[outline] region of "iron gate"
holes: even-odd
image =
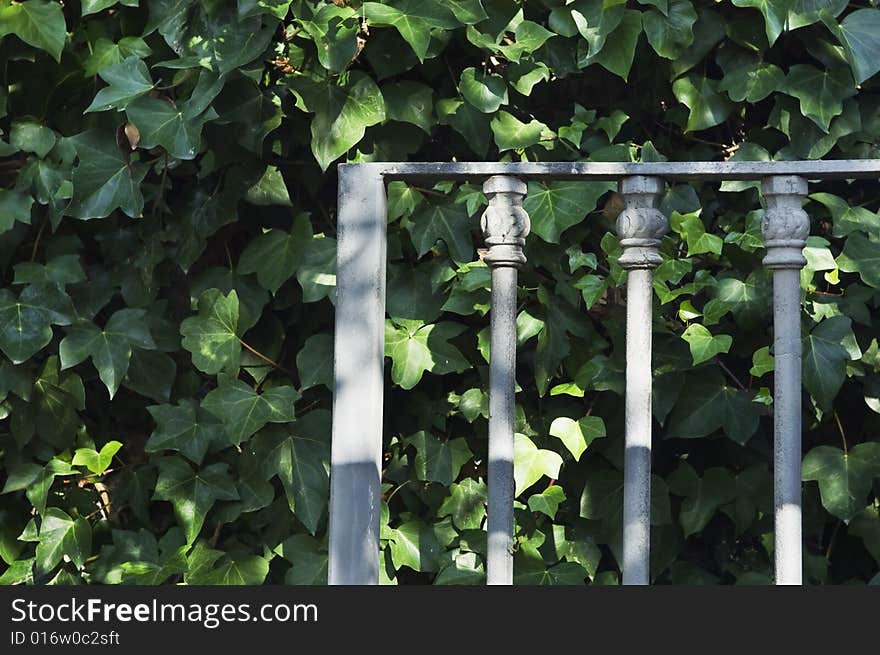
[[[523,180],[617,180],[626,206],[616,222],[622,248],[620,264],[627,272],[624,494],[622,584],[649,584],[649,544],[651,453],[651,345],[652,271],[661,261],[658,248],[669,225],[658,207],[667,180],[711,181],[760,180],[765,207],[762,232],[767,253],[763,261],[773,276],[774,344],[774,413],[775,581],[782,586],[802,584],[801,503],[801,382],[800,269],[807,263],[802,253],[809,230],[809,219],[802,207],[810,180],[880,178],[880,160],[832,160],[826,161],[635,163],[369,163],[339,165],[336,305],[328,576],[330,584],[377,584],[379,575],[386,256],[386,181],[481,180],[489,203],[480,223],[489,250],[484,259],[491,269],[490,368],[487,539],[487,584],[510,585],[513,578],[513,468],[517,269],[526,262],[522,249],[529,231],[529,218],[521,204],[528,188]]]

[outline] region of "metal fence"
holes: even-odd
[[[513,495],[517,269],[526,262],[522,249],[529,231],[529,218],[521,204],[527,190],[524,180],[617,180],[626,206],[616,221],[622,248],[619,264],[627,270],[625,434],[622,583],[629,585],[648,584],[651,458],[651,346],[652,271],[661,261],[658,248],[669,225],[658,207],[667,180],[731,181],[760,179],[765,208],[762,231],[767,254],[762,262],[773,274],[775,382],[774,413],[775,583],[793,585],[802,583],[801,494],[801,386],[800,269],[807,263],[802,253],[809,230],[809,218],[802,208],[810,180],[880,178],[880,160],[838,160],[826,161],[635,163],[374,163],[339,165],[335,358],[329,542],[329,584],[376,584],[379,578],[386,251],[386,182],[396,180],[426,181],[481,180],[489,204],[480,222],[489,252],[484,258],[491,270],[489,445],[488,459],[487,582],[493,585],[512,585]]]

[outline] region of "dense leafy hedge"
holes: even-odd
[[[880,10],[871,2],[796,0],[387,0],[383,2],[280,0],[0,0],[0,419],[0,581],[7,583],[305,583],[325,580],[334,271],[335,162],[347,160],[721,160],[880,156]],[[661,206],[673,225],[655,281],[655,459],[652,570],[660,584],[769,582],[772,551],[771,444],[772,370],[768,275],[761,269],[760,196],[754,183],[672,185]],[[611,183],[529,184],[532,227],[519,304],[516,580],[521,583],[617,583],[620,543],[624,295],[613,220],[621,206]],[[468,183],[421,188],[390,184],[383,581],[475,584],[483,579],[489,275],[478,256],[481,189]],[[814,185],[807,207],[814,222],[803,275],[805,566],[810,583],[875,581],[880,559],[880,346],[880,189],[875,181]]]

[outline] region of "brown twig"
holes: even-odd
[[[292,377],[293,376],[293,372],[273,360],[256,349],[239,337],[239,341],[241,345],[254,355],[276,369]]]
[[[715,360],[716,362],[722,369],[735,383],[741,390],[746,391],[746,388],[733,372],[721,361],[721,359],[716,357]]]

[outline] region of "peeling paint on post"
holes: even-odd
[[[802,361],[800,323],[801,306],[800,269],[807,263],[802,251],[809,232],[809,218],[801,206],[808,191],[808,183],[804,178],[793,176],[774,176],[763,179],[762,185],[765,207],[762,232],[767,253],[762,263],[773,272],[774,339],[775,372],[774,377],[774,486],[775,508],[775,578],[778,585],[802,585],[801,464],[801,411]]]
[[[668,226],[665,216],[658,209],[660,197],[665,187],[664,180],[655,177],[635,176],[621,180],[619,187],[627,205],[616,221],[623,251],[618,263],[627,271],[625,439],[622,576],[624,585],[647,585],[650,581],[650,516],[652,385],[651,353],[652,347],[652,272],[662,261],[658,249]]]
[[[488,534],[487,585],[511,585],[513,581],[513,559],[514,443],[517,269],[527,262],[522,249],[530,229],[529,217],[521,205],[528,186],[514,177],[494,176],[485,181],[483,188],[489,204],[481,219],[482,230],[489,248],[484,260],[491,269],[489,438],[487,530]]]
[[[351,584],[378,584],[381,501],[380,479],[381,471],[384,367],[384,333],[386,258],[386,196],[383,178],[375,169],[353,165],[339,166],[337,236],[337,279],[334,352],[334,383],[330,493],[328,582],[332,585]]]

